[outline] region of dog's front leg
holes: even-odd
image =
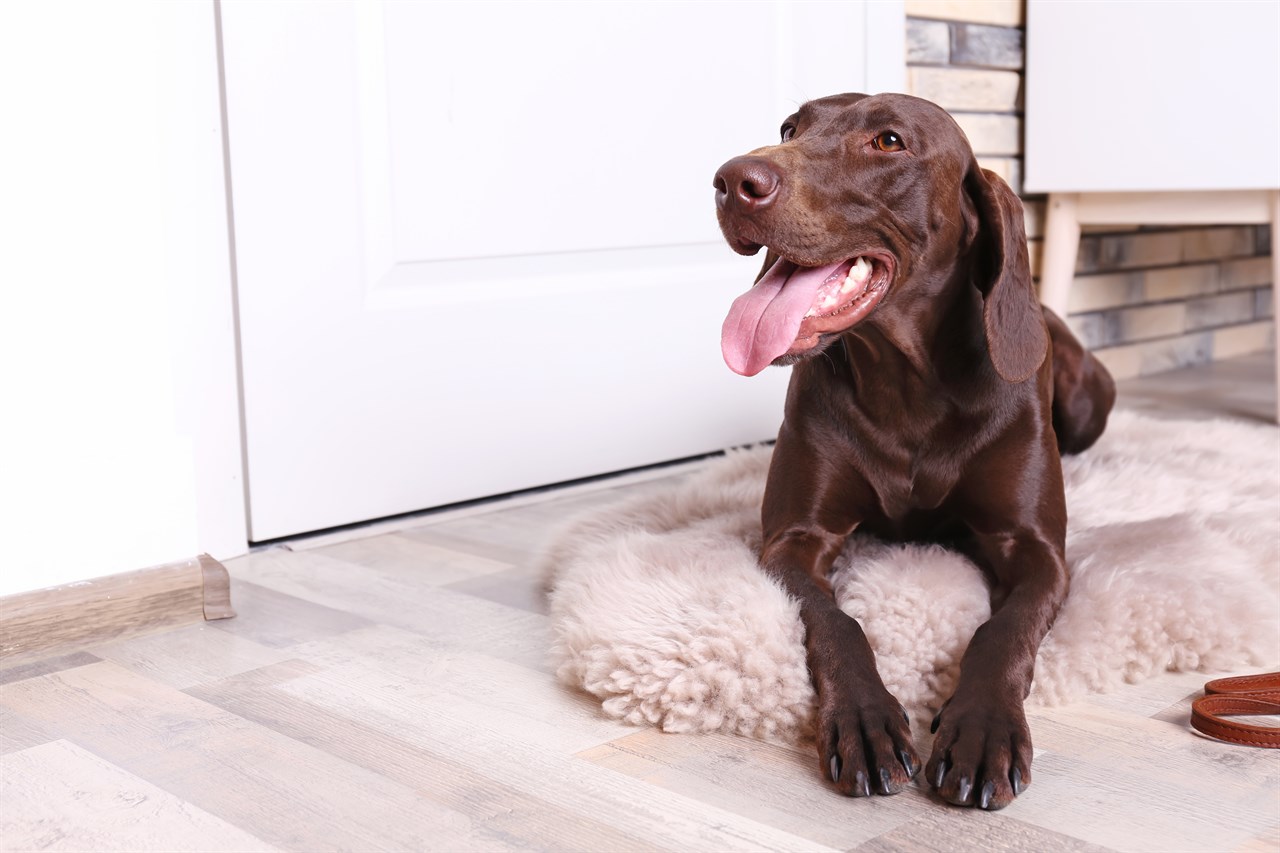
[[[922,766],[913,746],[907,713],[885,687],[876,669],[874,654],[860,625],[837,606],[826,574],[857,522],[848,509],[858,504],[843,490],[836,496],[828,486],[809,479],[798,482],[797,473],[805,469],[789,464],[790,448],[781,438],[774,456],[764,507],[764,546],[760,565],[800,603],[808,666],[818,699],[815,736],[821,771],[845,795],[897,794]],[[824,507],[814,503],[815,494],[839,499]]]
[[[1060,465],[1055,451],[1025,462],[1023,483],[1000,492],[984,489],[988,496],[1012,496],[1006,506],[985,505],[987,512],[976,515],[975,532],[976,555],[994,578],[992,617],[976,631],[962,659],[958,687],[934,720],[935,742],[926,770],[926,779],[948,802],[995,810],[1009,804],[1031,781],[1032,742],[1022,706],[1032,682],[1037,651],[1067,594],[1068,578],[1064,555],[1065,507],[1062,495]],[[1021,497],[1038,494],[1038,501]]]

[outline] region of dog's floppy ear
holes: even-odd
[[[1043,362],[1048,352],[1048,335],[1042,309],[1031,277],[1021,201],[999,175],[974,164],[966,178],[966,190],[975,205],[977,216],[975,246],[978,250],[978,264],[975,270],[975,283],[984,297],[984,324],[989,354],[997,372],[1004,380],[1015,384],[1030,377]]]

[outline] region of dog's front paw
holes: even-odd
[[[920,764],[911,739],[908,715],[900,704],[886,691],[879,687],[879,695],[869,700],[863,692],[839,691],[820,698],[817,719],[817,747],[823,775],[843,794],[856,797],[869,796],[873,793],[887,795],[899,793],[919,771]]]
[[[927,782],[947,801],[956,805],[975,806],[985,810],[1001,809],[1012,802],[1031,782],[1032,744],[1021,702],[1011,702],[1002,707],[996,701],[968,702],[953,697],[934,720],[933,729],[936,733],[933,750],[925,771]]]

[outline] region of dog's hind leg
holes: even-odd
[[[1043,308],[1050,335],[1053,364],[1053,393],[1052,419],[1060,454],[1079,453],[1089,448],[1102,433],[1116,398],[1115,383],[1106,368],[1074,336],[1064,321],[1048,308]]]

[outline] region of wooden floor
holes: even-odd
[[[560,688],[546,664],[547,619],[529,557],[557,523],[580,510],[664,484],[686,467],[272,547],[229,563],[238,618],[87,648],[0,672],[0,846],[5,850],[823,850],[922,851],[1009,850],[1274,851],[1280,849],[1280,752],[1222,745],[1194,735],[1187,727],[1188,705],[1206,676],[1172,674],[1079,704],[1029,713],[1037,749],[1034,786],[999,814],[951,808],[917,787],[893,798],[844,799],[820,782],[808,749],[790,749],[732,737],[667,735],[606,720],[593,700]],[[1171,414],[1222,412],[1263,420],[1275,411],[1270,355],[1129,384],[1125,403]]]

